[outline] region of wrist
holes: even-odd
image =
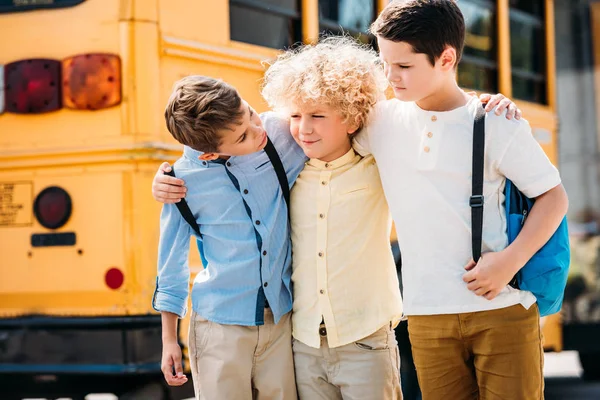
[[[512,246],[508,246],[503,252],[505,257],[505,261],[508,267],[514,275],[524,266],[527,261],[523,256],[523,252],[519,251]]]
[[[177,337],[175,336],[167,335],[163,335],[162,338],[162,342],[164,345],[169,344],[177,344],[178,342]]]

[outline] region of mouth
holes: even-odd
[[[400,90],[398,91],[405,90],[407,89],[403,87],[393,86],[394,91],[395,90]]]
[[[305,146],[309,147],[315,144],[316,143],[317,143],[321,140],[309,141],[305,140],[301,140],[302,144]]]

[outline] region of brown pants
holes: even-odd
[[[500,399],[519,400],[523,399],[540,400],[544,396],[542,335],[539,322],[540,318],[536,303],[528,310],[519,304],[502,309],[470,313],[408,317],[408,328],[419,382],[424,400],[434,400],[449,399],[455,400],[478,399],[485,400]]]
[[[293,400],[297,399],[291,343],[291,322],[290,313],[283,316],[278,324],[274,324],[271,309],[265,309],[265,324],[260,326],[223,325],[209,321],[193,312],[191,316],[189,338],[190,361],[196,400],[229,399],[242,400],[251,399],[262,399]]]
[[[400,360],[394,331],[388,324],[369,336],[355,342],[335,348],[329,348],[326,337],[321,337],[321,348],[313,348],[295,339],[293,345],[298,391],[301,400],[359,400],[402,400],[400,385],[399,366]]]

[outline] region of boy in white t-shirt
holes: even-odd
[[[382,61],[396,98],[378,104],[372,121],[356,140],[377,159],[384,189],[396,226],[403,259],[404,311],[407,316],[415,363],[424,399],[543,399],[543,355],[538,310],[532,293],[511,288],[508,284],[514,276],[555,231],[566,213],[568,201],[558,173],[535,140],[526,121],[511,120],[489,113],[486,117],[484,191],[483,256],[476,264],[471,258],[471,211],[470,207],[473,121],[480,100],[468,96],[456,84],[456,69],[463,49],[465,26],[459,7],[453,0],[409,0],[390,3],[370,28],[377,38]],[[520,235],[508,246],[503,192],[506,179],[510,179],[529,197],[537,199]]]

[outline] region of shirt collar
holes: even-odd
[[[419,118],[427,122],[438,123],[467,122],[469,116],[473,117],[475,106],[479,103],[479,99],[473,95],[466,104],[462,106],[449,111],[432,111],[424,110],[417,105],[416,102],[411,103]]]
[[[325,170],[332,170],[338,168],[347,164],[351,162],[354,158],[357,155],[352,147],[348,152],[339,158],[335,160],[328,162],[323,161],[315,158],[310,159],[307,164],[318,169]]]
[[[188,146],[184,146],[184,155],[194,163],[206,168],[212,166],[225,164],[225,160],[219,158],[211,161],[200,160],[199,157],[205,153],[201,151],[195,150]]]

